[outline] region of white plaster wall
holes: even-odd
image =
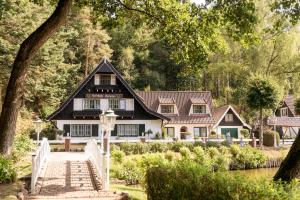
[[[159,120],[118,120],[117,119],[116,124],[145,124],[145,131],[148,131],[150,128],[154,134],[158,132],[161,133],[162,121],[162,120],[157,119]],[[66,124],[99,124],[99,120],[57,120],[57,125],[58,129],[63,130],[63,125]],[[98,135],[100,136],[101,130],[100,126],[99,129]],[[135,137],[133,137],[128,137],[128,139],[131,139]],[[126,137],[121,137],[124,139],[126,139]],[[113,136],[112,138],[114,138]]]
[[[180,138],[180,131],[181,127],[185,126],[186,128],[187,126],[187,132],[191,133],[191,134],[186,136],[187,139],[193,139],[194,137],[194,127],[207,127],[208,132],[208,136],[209,134],[211,129],[209,124],[168,124],[163,127],[174,127],[175,135],[174,134],[175,138],[181,139]]]

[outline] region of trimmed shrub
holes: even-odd
[[[279,133],[271,130],[266,130],[265,132],[264,130],[263,137],[263,145],[268,146],[274,146],[274,135],[276,135],[276,142],[278,147],[280,140],[280,138]]]
[[[162,142],[151,142],[153,143],[148,143],[149,147],[149,150],[153,153],[162,152],[166,152],[168,149],[168,145],[166,143]]]
[[[115,150],[111,152],[112,159],[117,163],[122,163],[124,159],[125,155],[126,154],[122,151],[118,150]]]
[[[125,183],[131,185],[133,184],[137,184],[142,180],[143,176],[143,175],[140,169],[137,165],[137,164],[136,160],[126,160],[122,165],[122,166],[120,170],[117,174],[119,177],[116,177],[121,180],[125,180],[127,182]]]
[[[13,166],[12,160],[11,160],[0,155],[0,184],[5,183],[10,183],[15,181],[17,177],[17,174]]]
[[[193,145],[195,147],[203,147],[204,148],[205,147],[205,143],[201,141],[195,141]]]
[[[132,143],[124,142],[125,143],[121,143],[120,146],[120,150],[124,152],[126,155],[130,155],[134,153],[135,145],[136,144]]]
[[[299,187],[295,182],[288,184],[283,184],[279,182],[275,182],[266,180],[260,180],[260,181],[248,178],[243,176],[233,175],[227,172],[211,172],[206,168],[198,164],[186,160],[185,162],[178,162],[177,164],[160,166],[158,167],[149,168],[146,174],[146,184],[147,200],[171,200],[169,199],[179,200],[187,199],[192,200],[197,200],[201,199],[210,200],[235,200],[239,199],[248,200],[266,200],[270,199],[275,200],[294,200],[298,199],[300,194]]]
[[[214,147],[218,148],[222,145],[220,143],[212,141],[207,141],[206,143],[206,147]]]

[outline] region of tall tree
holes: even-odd
[[[5,97],[2,108],[0,119],[0,139],[0,153],[7,155],[11,153],[11,147],[13,140],[15,132],[16,122],[19,109],[21,105],[21,101],[24,93],[24,82],[26,78],[28,71],[29,66],[33,57],[44,43],[54,34],[65,21],[72,5],[72,0],[60,0],[58,3],[56,8],[52,15],[36,30],[22,43],[13,64],[11,75],[8,84]]]
[[[258,76],[254,78],[253,77],[249,84],[249,88],[247,92],[247,103],[250,108],[259,111],[259,119],[260,123],[259,140],[260,146],[262,149],[263,145],[263,111],[266,109],[275,109],[279,104],[282,98],[282,95],[279,87],[276,82],[269,77],[266,77]]]
[[[186,63],[192,66],[198,67],[207,62],[208,53],[219,47],[215,39],[219,32],[220,25],[230,29],[230,34],[233,38],[247,40],[251,39],[252,25],[256,22],[255,11],[255,6],[252,1],[244,0],[238,0],[234,1],[230,0],[213,0],[207,1],[207,4],[198,6],[189,3],[181,3],[175,0],[145,1],[147,0],[133,1],[108,1],[103,0],[99,1],[77,1],[78,5],[90,5],[95,13],[99,16],[105,13],[111,18],[115,20],[121,16],[129,16],[138,23],[145,22],[153,27],[157,27],[157,35],[164,38],[174,50],[172,56],[177,62]],[[0,146],[0,152],[4,154],[9,154],[11,150],[12,138],[13,140],[16,125],[16,121],[24,90],[24,84],[30,63],[33,57],[39,49],[58,29],[65,21],[72,5],[72,0],[59,0],[53,14],[36,30],[23,42],[14,61],[11,75],[9,80],[1,113],[0,122],[1,137]]]

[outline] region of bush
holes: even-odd
[[[264,165],[267,159],[267,158],[263,153],[261,150],[248,146],[241,148],[240,148],[236,145],[232,145],[231,149],[230,150],[232,154],[233,157],[232,158],[231,168],[234,169],[249,169],[256,168],[260,167]]]
[[[176,164],[172,164],[150,168],[149,169],[146,174],[146,191],[148,200],[168,200],[172,199],[177,200],[187,199],[192,200],[197,200],[201,199],[210,200],[235,200],[239,199],[252,200],[265,200],[269,199],[276,200],[295,200],[299,198],[299,189],[295,182],[285,185],[279,182],[275,182],[267,180],[261,180],[259,181],[242,176],[234,175],[227,172],[218,172],[212,173],[206,168],[198,164],[186,160],[185,162],[179,162]]]
[[[249,138],[250,137],[250,133],[248,129],[242,129],[240,132],[243,137],[245,138]]]
[[[28,135],[22,134],[17,134],[14,139],[12,151],[12,155],[13,161],[17,162],[18,160],[19,162],[20,158],[24,157],[28,152],[32,151],[35,146],[32,139],[30,139]]]
[[[220,143],[212,141],[207,141],[206,143],[206,147],[214,147],[218,148],[222,145]]]
[[[181,147],[180,149],[180,153],[183,158],[186,159],[190,158],[190,156],[191,152],[190,152],[189,148],[185,147]]]
[[[123,142],[125,143],[121,143],[120,146],[120,150],[124,152],[126,155],[130,155],[133,154],[135,148],[135,144],[133,143]]]
[[[263,144],[266,146],[274,146],[274,135],[276,135],[276,141],[278,147],[280,140],[280,138],[279,133],[274,131],[269,130],[265,130],[267,131],[264,131],[263,136]]]
[[[162,142],[151,142],[153,143],[148,143],[150,152],[154,153],[161,152],[166,152],[168,149],[168,147],[166,143]]]
[[[122,163],[124,159],[125,155],[126,154],[122,151],[118,150],[113,150],[115,151],[112,151],[111,155],[113,160],[117,163]]]
[[[174,160],[176,156],[174,152],[168,150],[165,154],[164,157],[165,159],[169,161],[173,161]]]
[[[143,175],[140,169],[137,165],[137,164],[136,160],[126,160],[122,165],[121,169],[119,170],[117,174],[120,177],[116,177],[121,180],[125,180],[126,182],[126,184],[131,184],[129,185],[136,184],[137,184],[142,180],[143,176]]]
[[[12,160],[11,160],[0,155],[0,184],[5,183],[10,183],[15,181],[17,177],[17,174],[14,168],[13,167]]]
[[[205,147],[205,143],[201,141],[195,141],[193,145],[195,147],[203,147],[204,148]]]

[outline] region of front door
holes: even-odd
[[[226,136],[229,131],[231,137],[238,138],[238,128],[221,128],[221,133]]]

